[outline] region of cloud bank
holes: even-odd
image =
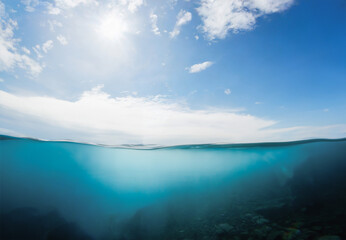
[[[316,137],[343,137],[346,132],[346,125],[314,127],[273,128],[277,121],[261,118],[248,114],[230,109],[216,109],[194,110],[185,105],[171,102],[159,96],[149,97],[136,97],[130,96],[114,98],[102,91],[102,85],[84,93],[75,102],[48,97],[32,96],[20,96],[0,90],[0,120],[9,122],[17,128],[21,124],[30,124],[36,135],[32,134],[29,136],[53,139],[59,139],[62,134],[65,138],[71,135],[70,139],[78,141],[111,144],[139,143],[148,144],[169,144],[250,142],[292,140]],[[8,127],[6,131],[12,131]],[[44,135],[50,133],[50,136]]]

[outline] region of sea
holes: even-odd
[[[46,141],[35,139],[15,137],[0,135],[0,239],[68,239],[157,240],[220,240],[224,239],[241,240],[291,240],[295,239],[328,240],[346,239],[346,139],[315,139],[291,142],[256,143],[246,144],[213,144],[173,146],[135,145],[107,146],[66,141]]]

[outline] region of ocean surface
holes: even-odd
[[[332,140],[320,139],[294,142],[215,145],[190,145],[166,147],[150,146],[125,146],[111,147],[68,142],[48,141],[0,136],[0,239],[74,239],[161,240],[169,239],[196,240],[216,240],[220,239],[249,240],[264,239],[268,240],[289,239],[333,240],[346,239],[346,139]]]

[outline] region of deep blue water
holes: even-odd
[[[283,143],[219,145],[194,145],[143,149],[99,146],[68,142],[56,142],[0,136],[0,239],[273,239],[319,239],[324,236],[332,236],[346,239],[344,218],[346,214],[346,140],[317,140]]]

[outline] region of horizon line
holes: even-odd
[[[153,144],[124,144],[116,145],[87,142],[71,140],[71,139],[52,140],[30,137],[23,137],[0,134],[0,141],[5,140],[28,140],[40,142],[64,143],[68,143],[84,145],[112,148],[124,149],[143,150],[169,149],[196,149],[219,148],[244,148],[267,147],[280,147],[303,144],[321,142],[339,142],[346,141],[346,137],[340,138],[313,138],[296,140],[284,141],[265,141],[245,143],[237,142],[239,143],[203,143],[199,144],[195,143],[187,144],[167,145]]]

